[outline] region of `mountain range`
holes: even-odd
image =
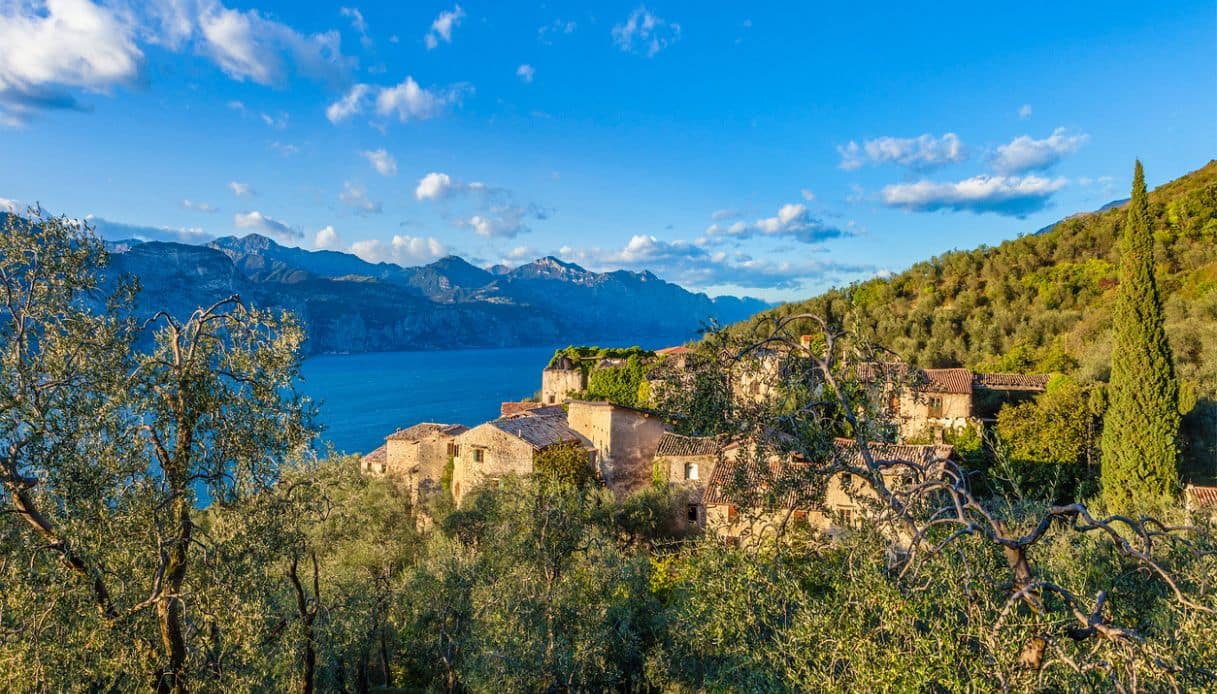
[[[710,318],[724,324],[744,319],[771,306],[754,298],[717,297],[691,292],[647,272],[594,272],[549,256],[514,268],[480,268],[454,255],[417,267],[368,262],[352,254],[324,250],[312,251],[284,246],[264,236],[253,234],[243,237],[224,237],[203,245],[135,240],[108,242],[112,262],[106,272],[111,281],[121,274],[137,276],[141,286],[137,306],[142,313],[163,309],[181,315],[235,293],[253,305],[293,310],[306,324],[309,353],[355,352],[525,346],[576,343],[652,343],[689,340]]]

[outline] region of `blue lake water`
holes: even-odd
[[[320,403],[319,419],[324,428],[322,439],[332,443],[338,451],[366,453],[382,444],[385,436],[396,430],[423,421],[476,425],[498,416],[501,402],[529,397],[540,390],[541,373],[556,348],[527,348],[416,352],[395,352],[320,356],[307,359],[302,366],[302,390]]]

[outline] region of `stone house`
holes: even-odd
[[[360,470],[365,474],[379,475],[385,473],[386,467],[386,445],[382,445],[360,458]]]
[[[569,401],[571,393],[581,392],[587,390],[588,380],[587,372],[568,357],[564,356],[551,365],[543,369],[542,376],[541,401],[543,405],[559,405]]]
[[[657,446],[667,431],[667,425],[657,414],[648,410],[620,405],[605,401],[570,401],[566,416],[570,428],[590,441],[596,452],[597,475],[618,499],[650,486],[652,477],[652,464]]]
[[[1184,489],[1184,506],[1190,512],[1208,516],[1217,520],[1217,486],[1202,486],[1187,484]]]
[[[784,521],[790,527],[825,532],[851,526],[868,513],[868,501],[877,498],[868,485],[846,473],[838,473],[829,478],[820,493],[810,465],[805,461],[771,459],[762,463],[728,455],[716,467],[707,484],[703,499],[707,530],[724,539],[736,541],[746,538],[756,539],[774,536]],[[954,449],[947,445],[916,445],[869,443],[870,452],[876,463],[890,472],[884,472],[887,483],[895,486],[902,482],[901,466],[891,464],[902,461],[923,465],[939,464],[955,457]],[[865,464],[857,444],[853,439],[834,439],[832,448],[834,461],[862,468]],[[741,504],[741,498],[753,494],[768,500],[768,505],[759,509]],[[773,480],[781,480],[780,493],[765,494]]]
[[[527,475],[533,472],[537,454],[551,446],[575,441],[587,452],[590,464],[595,464],[595,448],[588,439],[568,426],[565,415],[561,408],[539,408],[509,417],[501,417],[468,430],[456,437],[455,442],[452,482],[452,496],[457,505],[477,486],[494,483],[510,475]]]
[[[679,498],[677,508],[682,510],[674,520],[678,529],[685,530],[703,527],[706,519],[703,501],[706,485],[726,451],[725,441],[717,437],[694,437],[668,432],[661,437],[656,448],[652,467],[654,479],[661,482],[666,482]]]
[[[385,450],[385,473],[403,482],[409,491],[411,503],[417,506],[421,500],[441,489],[441,480],[444,469],[455,452],[455,438],[469,429],[460,424],[420,423],[393,433],[386,437]]]

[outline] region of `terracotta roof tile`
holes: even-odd
[[[918,390],[925,392],[955,394],[971,394],[973,378],[970,370],[963,368],[946,368],[944,369],[921,369],[917,385]]]
[[[506,433],[521,439],[537,450],[556,444],[574,441],[586,446],[590,445],[587,439],[569,427],[565,417],[553,416],[537,416],[530,413],[516,416],[496,419],[488,423]]]
[[[996,390],[1044,391],[1050,377],[1046,374],[985,373],[975,373],[973,383],[975,387]]]
[[[420,423],[393,433],[388,436],[385,440],[403,441],[417,441],[427,437],[439,434],[454,436],[467,431],[468,427],[457,424],[425,423]]]
[[[1212,510],[1217,511],[1217,487],[1213,486],[1203,486],[1187,485],[1185,488],[1185,499],[1188,507],[1193,510]]]
[[[384,464],[386,460],[386,445],[382,445],[360,458],[362,463],[365,467],[370,464]]]
[[[655,455],[659,457],[664,456],[676,457],[717,455],[723,447],[722,439],[714,437],[690,437],[668,432],[661,437]]]

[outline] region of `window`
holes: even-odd
[[[727,511],[727,517],[729,523],[735,523],[737,516],[737,508],[733,505],[729,505]]]
[[[853,527],[853,510],[848,508],[842,508],[838,513],[842,526],[847,527]]]
[[[449,442],[447,446],[447,455],[450,457],[459,457],[459,445],[454,442]]]
[[[484,462],[484,456],[485,450],[476,448],[473,451],[473,462],[478,463]]]
[[[551,393],[548,397],[548,404],[555,404],[555,396]]]
[[[943,401],[941,397],[936,396],[928,397],[928,416],[933,417],[941,417],[943,413]]]
[[[693,523],[697,523],[699,519],[699,508],[697,504],[688,504],[687,511],[687,521]]]
[[[685,463],[684,468],[684,478],[687,480],[695,480],[699,479],[698,465],[695,463]]]

